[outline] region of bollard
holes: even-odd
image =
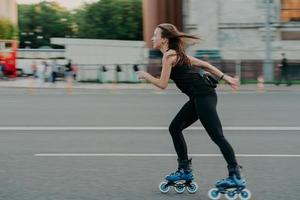
[[[106,69],[105,65],[103,65],[100,70],[100,79],[102,83],[106,83],[107,81],[106,77],[107,67]]]
[[[115,82],[118,83],[120,82],[121,78],[122,69],[120,65],[116,65],[116,72],[115,76],[116,78]]]
[[[260,92],[264,92],[265,91],[264,82],[265,82],[263,77],[261,74],[259,77],[258,75],[257,82],[257,91]]]
[[[139,83],[140,81],[138,78],[138,77],[136,73],[137,72],[140,70],[137,64],[134,64],[133,67],[132,73],[131,82],[135,83]]]
[[[30,76],[29,79],[27,93],[28,91],[28,94],[32,95],[33,93],[33,84],[34,80],[33,76]]]

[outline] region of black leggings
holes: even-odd
[[[229,167],[230,166],[237,166],[237,163],[234,151],[232,147],[223,135],[222,126],[220,121],[216,110],[217,100],[217,96],[214,92],[214,94],[205,96],[196,97],[189,100],[181,109],[172,121],[169,127],[169,131],[172,137],[176,152],[180,160],[184,160],[188,159],[187,146],[185,140],[183,136],[182,131],[189,126],[199,119],[212,140],[217,144],[221,151]]]

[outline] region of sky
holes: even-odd
[[[59,2],[62,6],[67,7],[69,9],[73,9],[79,6],[85,2],[89,3],[99,1],[97,0],[49,0],[51,1],[55,1]],[[17,3],[20,4],[24,4],[37,3],[42,1],[44,0],[17,0]]]

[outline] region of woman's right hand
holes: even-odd
[[[149,73],[144,71],[138,71],[136,72],[137,74],[139,79],[142,80],[147,80],[147,78],[149,75]]]
[[[238,90],[240,86],[240,82],[238,78],[234,78],[230,76],[226,75],[225,75],[223,79],[235,90]]]

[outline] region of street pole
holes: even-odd
[[[265,0],[266,2],[266,15],[265,34],[265,56],[263,72],[265,80],[268,81],[273,81],[273,72],[272,55],[271,36],[271,27],[270,23],[271,15],[271,1],[273,0]]]

